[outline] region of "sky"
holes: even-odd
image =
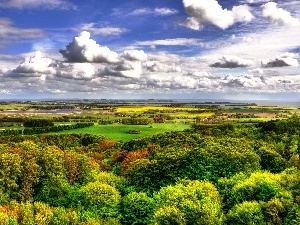
[[[259,0],[104,0],[0,0],[0,99],[71,99],[75,98],[98,99],[222,99],[300,101],[300,0],[279,0],[275,1]]]

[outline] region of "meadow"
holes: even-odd
[[[66,134],[81,133],[97,135],[101,135],[113,140],[122,141],[126,141],[147,136],[150,136],[162,133],[176,131],[182,131],[189,128],[191,126],[184,124],[179,124],[161,123],[163,124],[140,125],[125,125],[121,124],[101,125],[96,124],[91,127],[82,128],[74,130],[68,130],[55,133],[58,134]],[[135,130],[141,132],[138,134],[129,134],[129,130]]]

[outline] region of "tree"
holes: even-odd
[[[141,193],[133,192],[123,197],[120,203],[121,222],[125,225],[145,225],[150,224],[154,211],[154,208],[155,204],[154,200],[146,195],[146,193],[140,192]]]
[[[173,186],[164,187],[156,194],[154,194],[154,198],[156,202],[156,211],[154,217],[154,221],[159,214],[160,216],[164,215],[161,210],[163,209],[167,209],[167,207],[173,207],[169,215],[165,215],[165,221],[167,217],[173,220],[170,215],[178,215],[174,218],[179,218],[183,217],[185,219],[179,221],[186,221],[182,224],[193,225],[215,225],[222,224],[223,215],[222,212],[221,199],[214,185],[209,182],[191,181],[182,181]]]
[[[120,194],[117,189],[107,184],[102,183],[98,181],[94,182],[90,182],[81,188],[81,192],[83,193],[83,206],[87,209],[94,211],[96,211],[102,218],[111,217],[116,217],[118,212],[118,211],[117,207],[120,201]]]
[[[254,201],[245,201],[245,202],[235,205],[229,212],[226,217],[225,224],[232,225],[232,224],[237,225],[267,225],[266,221],[265,223],[261,205],[258,202]]]

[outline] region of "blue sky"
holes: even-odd
[[[161,98],[201,99],[214,98],[246,100],[271,99],[300,101],[300,0],[275,1],[261,0],[153,0],[149,1],[137,0],[73,0],[1,0],[0,5],[0,99],[45,98]]]

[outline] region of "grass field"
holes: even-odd
[[[56,134],[61,134],[82,133],[86,133],[91,134],[102,135],[110,139],[117,140],[127,141],[133,139],[142,137],[149,136],[161,133],[175,131],[181,131],[189,128],[190,126],[189,125],[181,124],[168,124],[167,123],[163,124],[139,125],[124,125],[120,124],[106,125],[97,125],[90,127],[78,129],[64,131],[55,133]],[[128,131],[130,130],[135,130],[140,131],[140,134],[129,134]]]

